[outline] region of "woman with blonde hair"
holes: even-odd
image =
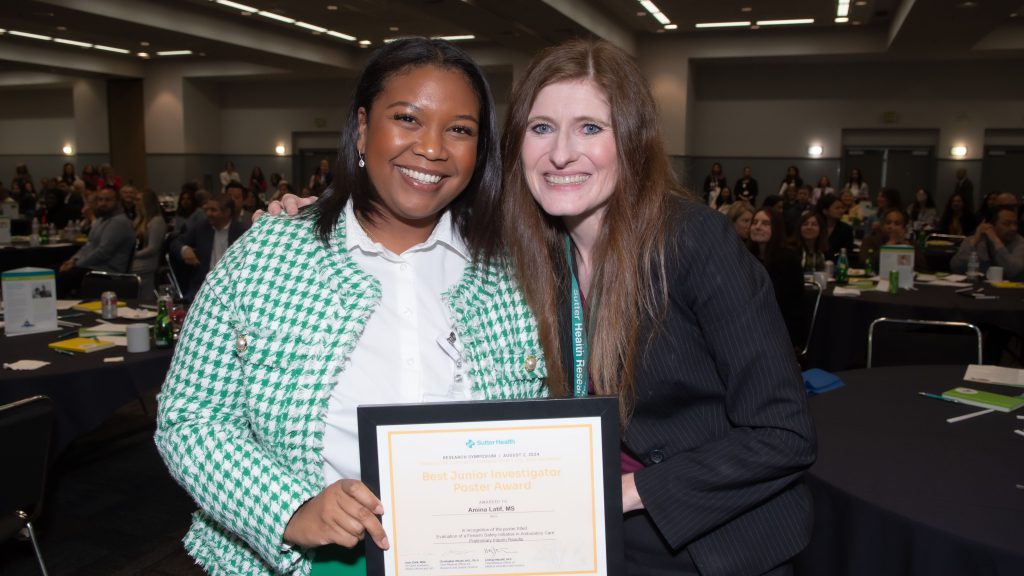
[[[577,40],[540,52],[514,87],[503,138],[505,185],[502,204],[502,237],[521,288],[537,319],[548,367],[548,385],[553,395],[581,396],[593,393],[618,396],[623,430],[621,463],[626,561],[629,574],[789,574],[789,560],[809,542],[812,521],[810,495],[799,476],[815,459],[815,438],[800,374],[767,274],[739,240],[726,218],[679,189],[659,135],[657,109],[646,80],[630,57],[607,42]],[[571,346],[573,335],[583,333],[587,346]]]
[[[163,252],[164,240],[167,233],[167,224],[156,193],[151,189],[147,188],[140,193],[136,202],[136,212],[133,224],[137,239],[137,248],[134,255],[130,271],[140,276],[141,281],[139,298],[144,301],[155,301],[155,273],[158,267]]]

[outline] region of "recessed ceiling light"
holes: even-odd
[[[791,25],[812,24],[815,20],[812,18],[805,18],[803,19],[789,19],[767,20],[761,20],[757,21],[757,25],[764,26]]]
[[[639,11],[635,14],[639,17],[646,16],[648,12],[644,11]]]
[[[60,38],[54,38],[53,42],[57,43],[75,46],[86,48],[91,48],[92,44],[87,43],[78,41]]]
[[[156,52],[156,56],[178,56],[191,55],[193,51],[189,50],[173,50],[169,51],[160,51]]]
[[[453,35],[449,36],[436,36],[432,38],[439,39],[449,41],[458,41],[471,40],[475,39],[475,35]]]
[[[0,34],[2,34],[6,33],[6,30],[1,28],[0,29]]]
[[[299,27],[304,28],[316,32],[322,33],[328,30],[325,28],[304,22],[298,21],[293,24]]]
[[[848,17],[836,17],[834,21],[836,22],[834,23],[846,23],[850,20],[849,19]]]
[[[745,6],[741,8],[741,12],[748,13],[752,11],[752,7],[750,6]]]
[[[272,12],[264,11],[260,11],[258,14],[267,18],[272,19],[286,23],[290,24],[295,22],[295,19],[280,15]]]
[[[94,45],[93,48],[104,51],[114,52],[116,53],[127,54],[131,52],[129,50],[101,45]]]
[[[151,56],[146,52],[138,52],[137,55],[138,56],[145,59],[147,59]]]
[[[867,1],[865,0],[858,0],[853,4],[856,6],[863,6],[867,5]]]
[[[359,43],[360,46],[367,46],[371,45],[372,42],[369,40],[360,40]]]
[[[140,44],[140,46],[146,47],[150,46],[150,43],[147,41],[141,41]]]
[[[394,32],[395,32],[399,31],[399,27],[397,26],[389,26],[389,31]]]
[[[664,29],[669,30],[674,30],[678,29],[678,25],[676,24],[669,24],[664,26]]]
[[[36,34],[12,30],[8,32],[10,35],[28,38],[48,41],[52,39],[50,36],[47,36]]]
[[[964,0],[958,4],[959,7],[964,8],[973,8],[977,6],[977,2],[976,2],[972,0]]]
[[[216,0],[216,3],[233,8],[246,12],[255,13],[259,11],[258,9],[253,7],[235,2],[228,0]]]
[[[854,20],[849,23],[854,26],[859,26],[862,24],[861,21],[857,20]]]
[[[695,24],[695,28],[715,28],[738,27],[743,27],[750,26],[751,22],[749,21],[735,21],[733,22],[722,22],[700,23]]]
[[[1010,14],[1010,18],[1016,18],[1018,17],[1018,13],[1015,12]]]
[[[55,28],[59,31],[67,31],[67,27],[65,26],[58,26]]]
[[[356,37],[346,34],[331,30],[327,31],[328,35],[350,41],[355,41]]]
[[[336,5],[327,5],[326,8],[327,10],[332,11],[336,11],[338,10],[338,6]]]
[[[754,30],[759,30],[760,28],[760,26],[756,24],[753,25],[749,27],[751,28],[749,29]]]

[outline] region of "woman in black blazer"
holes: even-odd
[[[773,286],[776,301],[781,312],[792,342],[798,342],[803,340],[801,333],[803,329],[801,300],[803,291],[803,270],[800,263],[800,254],[785,244],[783,219],[773,210],[761,208],[754,215],[750,230],[750,250],[764,266]]]
[[[654,99],[633,59],[605,41],[575,40],[539,53],[514,88],[502,142],[506,185],[501,206],[503,240],[524,294],[535,313],[553,395],[586,395],[588,379],[596,393],[619,396],[623,428],[621,463],[627,574],[648,576],[690,574],[733,576],[792,573],[788,561],[808,543],[811,531],[811,498],[800,477],[815,459],[815,436],[799,371],[768,274],[740,241],[727,219],[678,189],[658,132]],[[570,345],[575,325],[587,335],[589,354]]]

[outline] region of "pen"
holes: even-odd
[[[950,402],[957,403],[961,403],[957,400],[952,398],[945,397],[941,395],[932,393],[918,392],[919,395],[928,398]]]
[[[58,340],[77,335],[78,333],[78,329],[70,331],[64,333],[57,336]]]

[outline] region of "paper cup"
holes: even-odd
[[[994,283],[1003,281],[1003,268],[999,266],[990,266],[987,271],[987,277],[988,281]]]
[[[129,324],[126,330],[127,340],[127,352],[134,353],[146,352],[150,350],[150,325],[141,323]]]

